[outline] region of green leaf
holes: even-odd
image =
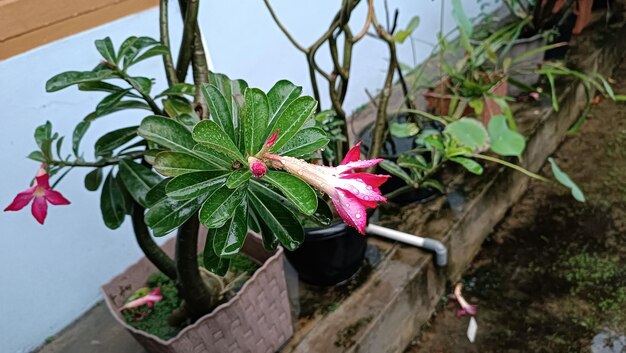
[[[118,63],[122,63],[125,68],[129,67],[136,62],[135,59],[141,50],[145,48],[159,44],[156,40],[148,37],[137,37],[133,36],[126,39],[124,43],[120,47],[118,55]]]
[[[120,227],[124,220],[126,209],[123,193],[119,185],[113,175],[111,170],[106,178],[101,193],[100,206],[104,222],[107,227],[111,229],[116,229]]]
[[[145,203],[150,207],[161,201],[167,197],[166,192],[166,187],[168,183],[173,179],[171,177],[163,179],[156,185],[151,188],[146,195],[145,199]]]
[[[84,119],[86,121],[93,121],[101,117],[117,112],[124,110],[131,109],[141,109],[151,111],[151,109],[146,103],[136,100],[123,100],[118,102],[112,106],[107,110],[98,112],[99,114],[95,112],[95,111],[87,115]],[[128,93],[127,96],[131,96],[131,93]]]
[[[280,202],[268,197],[253,187],[253,192],[249,193],[249,199],[256,214],[256,218],[261,228],[265,247],[271,247],[273,243],[273,237],[276,237],[284,247],[291,251],[298,248],[304,239],[304,232],[298,220],[289,209],[284,206]],[[253,183],[252,186],[260,187]]]
[[[161,181],[161,177],[148,168],[131,160],[123,159],[119,165],[120,170],[119,173],[120,177],[133,199],[143,206],[148,208],[148,204],[146,201],[146,195],[151,189]]]
[[[42,151],[33,151],[26,157],[29,159],[40,162],[45,162],[45,158],[41,152]]]
[[[101,168],[95,168],[85,176],[84,184],[86,189],[90,191],[95,191],[99,188],[103,178],[103,173]]]
[[[105,60],[111,63],[116,64],[116,56],[112,41],[109,37],[105,37],[107,38],[96,40],[95,43],[96,48]]]
[[[105,114],[109,111],[120,102],[125,95],[131,90],[129,89],[125,89],[113,93],[107,96],[100,101],[97,105],[95,111],[96,115],[101,116]]]
[[[184,96],[179,96],[173,95],[168,98],[163,100],[163,105],[166,112],[168,116],[174,118],[179,115],[184,114],[188,114],[196,117],[199,122],[199,118],[196,113],[193,107],[191,102],[187,100]]]
[[[92,81],[88,82],[85,82],[78,84],[78,89],[81,91],[87,91],[104,92],[113,93],[118,92],[125,89],[121,87],[104,81]],[[137,98],[141,97],[131,92],[126,95]]]
[[[202,204],[206,199],[208,195],[204,195],[197,198],[186,200],[175,200],[168,198],[163,199],[152,206],[146,213],[144,219],[146,223],[153,231],[154,236],[164,236],[175,230],[196,213]]]
[[[406,28],[402,30],[397,31],[394,35],[394,40],[399,43],[401,44],[411,35],[414,30],[418,27],[420,20],[419,16],[414,16],[409,22]]]
[[[299,97],[302,91],[302,87],[295,85],[287,80],[279,80],[268,92],[267,97],[269,104],[271,115],[268,126],[273,127],[277,119],[288,105],[294,100]],[[270,135],[274,132],[271,130],[267,132]]]
[[[548,158],[549,163],[550,162],[553,173],[558,182],[564,186],[570,189],[572,195],[577,201],[582,202],[586,202],[585,196],[581,190],[574,181],[572,181],[570,177],[564,172],[560,169],[556,163],[553,158]]]
[[[160,174],[168,176],[177,176],[182,174],[200,171],[209,171],[214,170],[214,167],[206,161],[191,154],[180,152],[165,151],[158,154],[154,162],[154,167]]]
[[[268,100],[264,92],[256,88],[248,88],[244,94],[244,104],[242,110],[242,121],[244,132],[245,146],[247,154],[252,155],[256,154],[261,148],[267,135],[266,132],[270,117],[270,109]]]
[[[80,143],[90,125],[90,121],[86,121],[82,120],[84,121],[79,122],[75,128],[73,132],[72,141],[72,149],[76,157],[79,157],[79,149]]]
[[[203,256],[203,264],[206,269],[215,274],[219,276],[225,276],[228,271],[230,264],[231,259],[218,256],[213,249],[213,245],[217,229],[209,229],[206,238],[205,246]]]
[[[317,106],[317,102],[311,96],[303,96],[292,101],[277,119],[272,131],[280,130],[277,140],[273,146],[272,145],[271,151],[278,151],[293,138],[294,135],[299,131],[302,126],[311,115]]]
[[[169,48],[161,44],[159,44],[147,50],[133,61],[132,63],[127,66],[128,67],[135,64],[154,56],[163,55],[169,53]]]
[[[464,117],[447,125],[444,131],[448,134],[461,145],[471,148],[476,152],[486,150],[489,146],[489,138],[488,133],[482,123],[475,119]]]
[[[295,157],[299,157],[306,156],[326,146],[330,142],[325,131],[319,128],[313,127],[301,129],[290,141],[282,147],[278,153],[279,155]]]
[[[215,230],[213,242],[213,248],[216,254],[220,257],[231,257],[238,253],[243,246],[245,240],[248,232],[247,213],[247,203],[244,199],[234,210],[232,217],[221,227]]]
[[[213,192],[202,206],[199,213],[200,222],[208,228],[219,228],[231,217],[235,209],[242,201],[246,193],[246,188],[230,189],[224,185],[222,187]]]
[[[483,173],[483,169],[481,165],[475,161],[471,159],[462,157],[453,157],[449,159],[459,164],[469,171],[474,174],[480,175]]]
[[[251,171],[247,168],[243,168],[241,169],[235,170],[235,171],[231,173],[227,180],[226,185],[228,188],[233,189],[237,188],[244,183],[249,180],[252,176],[252,175]]]
[[[191,135],[191,132],[181,124],[171,119],[160,116],[149,116],[144,118],[136,132],[140,135],[140,136],[161,146],[169,149],[173,151],[178,151],[193,154],[193,148],[196,144]]]
[[[222,129],[228,136],[235,137],[232,115],[225,98],[216,86],[206,84],[202,86],[202,92],[207,102],[213,119]]]
[[[43,144],[48,140],[52,138],[52,125],[49,121],[45,121],[47,122],[39,126],[35,129],[34,136],[36,142],[39,147],[42,148]]]
[[[152,86],[152,80],[148,78],[144,77],[128,77],[127,79],[133,88],[140,92],[141,93],[147,96],[149,96]]]
[[[417,135],[419,131],[419,127],[414,123],[402,123],[392,122],[389,128],[392,135],[399,138],[404,138],[413,136]]]
[[[195,126],[192,133],[193,139],[197,142],[202,144],[207,147],[215,149],[216,151],[225,155],[233,160],[239,161],[245,164],[246,161],[241,153],[237,148],[231,138],[223,131],[219,125],[213,121],[209,120],[203,120]]]
[[[460,30],[468,37],[471,37],[473,32],[473,26],[470,20],[467,16],[464,10],[462,5],[461,0],[452,0],[452,14],[455,21]]]
[[[185,95],[194,96],[195,94],[195,86],[191,84],[185,83],[177,83],[168,88],[155,97],[158,98],[164,96],[168,96],[172,95],[177,96]]]
[[[133,138],[137,137],[137,126],[133,126],[112,131],[104,135],[97,140],[95,144],[95,152],[96,156],[105,156],[110,154],[117,148],[132,140]]]
[[[284,172],[269,170],[263,179],[271,184],[282,192],[287,198],[291,202],[303,213],[306,215],[310,215],[314,214],[318,206],[317,196],[314,190],[306,183],[299,178],[290,174]]]
[[[406,172],[399,166],[395,163],[391,161],[387,160],[383,160],[378,165],[386,171],[400,178],[406,183],[409,185],[413,185],[414,181],[408,173]]]
[[[213,149],[200,144],[196,144],[193,149],[194,153],[213,165],[212,169],[217,170],[232,170],[233,163],[231,159]]]
[[[54,92],[65,88],[75,84],[86,82],[99,81],[113,77],[113,71],[106,69],[95,71],[85,71],[81,72],[77,71],[72,71],[64,72],[54,76],[46,82],[46,92]]]
[[[506,117],[503,115],[496,115],[491,118],[488,126],[488,130],[491,140],[491,150],[496,153],[502,156],[521,156],[526,146],[524,137],[519,133],[509,128]]]
[[[180,175],[170,181],[165,188],[168,197],[179,200],[191,199],[204,194],[211,194],[216,190],[224,185],[229,175],[224,171],[202,171],[198,172],[193,172]]]

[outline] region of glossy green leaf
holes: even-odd
[[[177,176],[182,174],[200,171],[207,171],[214,170],[214,167],[206,161],[194,155],[182,152],[165,151],[160,153],[157,155],[153,165],[155,169],[161,174],[167,176]]]
[[[211,194],[226,183],[226,181],[229,175],[224,171],[199,171],[180,175],[171,180],[167,185],[165,189],[167,196],[173,199],[184,200],[194,198],[204,194]]]
[[[246,188],[230,189],[224,185],[222,187],[213,192],[202,206],[199,213],[200,222],[208,228],[219,228],[231,217],[235,209],[242,201],[246,193]]]
[[[312,114],[318,103],[310,96],[303,96],[292,101],[277,119],[272,131],[278,130],[280,131],[275,143],[272,147],[270,151],[277,151],[290,141],[293,136],[297,133],[306,121]]]
[[[403,169],[395,163],[389,160],[384,160],[379,163],[379,166],[389,173],[398,177],[402,179],[406,183],[410,185],[414,184],[414,182],[410,175]]]
[[[312,215],[316,210],[318,206],[317,201],[317,196],[314,190],[306,183],[299,178],[290,174],[284,172],[269,170],[263,180],[268,182],[281,191],[287,198],[291,202],[303,213],[306,215]]]
[[[162,236],[166,235],[180,227],[186,221],[195,214],[202,204],[206,199],[208,195],[204,195],[197,198],[186,200],[175,200],[168,198],[163,199],[152,206],[146,213],[144,219],[146,223],[153,231],[154,236]]]
[[[268,126],[273,127],[277,119],[288,105],[294,100],[299,97],[302,91],[302,87],[295,85],[287,80],[280,80],[268,91],[267,96],[271,115]],[[268,135],[272,135],[273,131],[268,131]]]
[[[394,122],[390,124],[389,129],[390,132],[393,136],[401,138],[405,138],[417,135],[419,131],[419,127],[414,123],[400,123]]]
[[[414,16],[409,22],[406,28],[401,30],[396,31],[396,33],[394,33],[394,40],[399,43],[401,44],[411,35],[414,30],[418,27],[420,20],[419,16]]]
[[[157,144],[173,151],[186,152],[193,155],[193,148],[196,144],[191,135],[191,132],[181,124],[171,119],[160,116],[149,116],[144,118],[136,132],[144,138]]]
[[[126,188],[135,201],[144,207],[148,207],[148,203],[146,201],[146,196],[149,191],[160,182],[162,178],[160,177],[150,169],[140,164],[128,159],[123,159],[119,165],[119,175]]]
[[[218,256],[215,252],[213,246],[215,235],[218,229],[209,229],[206,238],[205,246],[203,254],[203,264],[206,269],[215,274],[219,276],[225,276],[228,271],[230,264],[231,259],[227,258]]]
[[[256,88],[248,88],[244,94],[244,104],[242,110],[242,122],[244,131],[245,147],[247,154],[252,155],[256,154],[261,148],[267,135],[266,132],[270,117],[270,110],[268,100],[264,92]]]
[[[111,229],[116,229],[120,227],[124,220],[126,211],[124,196],[120,187],[113,175],[111,170],[106,178],[102,189],[100,201],[100,206],[104,222],[107,227]]]
[[[290,141],[282,147],[278,154],[286,156],[297,157],[307,156],[312,153],[326,146],[330,142],[325,131],[319,128],[311,127],[302,129],[296,133]]]
[[[72,149],[76,157],[79,157],[79,151],[80,143],[90,125],[89,121],[82,120],[84,121],[79,122],[75,128],[73,132],[72,139]]]
[[[157,184],[150,189],[146,195],[145,199],[145,203],[150,207],[161,201],[167,197],[166,192],[166,187],[168,183],[173,179],[171,177],[163,179]]]
[[[214,149],[218,152],[223,154],[232,159],[245,163],[247,163],[243,156],[229,136],[223,131],[219,125],[213,121],[209,120],[204,120],[197,124],[192,133],[193,139],[197,142],[202,144],[207,147]]]
[[[130,67],[135,61],[135,59],[139,53],[145,48],[159,44],[157,41],[149,37],[134,37],[134,36],[126,39],[124,43],[120,47],[118,55],[118,63],[122,63],[125,68]]]
[[[145,103],[141,101],[135,100],[123,100],[118,102],[107,110],[99,112],[99,114],[95,112],[95,111],[87,115],[84,119],[86,121],[93,121],[104,116],[117,112],[130,109],[140,109],[145,110],[152,111],[150,107]],[[126,95],[127,97],[130,93]]]
[[[95,111],[96,115],[101,116],[105,114],[115,107],[125,96],[129,93],[130,89],[125,89],[112,93],[101,100],[97,105]]]
[[[101,168],[95,168],[85,176],[84,184],[86,189],[90,191],[95,191],[99,188],[103,178],[103,173]]]
[[[45,162],[45,158],[41,152],[42,151],[33,151],[26,157],[29,159],[40,162]]]
[[[149,96],[152,86],[152,80],[148,78],[144,77],[128,77],[127,79],[128,81],[134,89],[147,96]]]
[[[185,83],[177,83],[166,89],[163,92],[156,96],[156,98],[173,95],[177,96],[184,95],[195,96],[195,86],[191,84]]]
[[[216,254],[220,257],[231,257],[238,253],[243,246],[245,240],[248,232],[247,212],[247,203],[244,199],[234,210],[232,217],[221,227],[215,230],[213,242],[213,248]]]
[[[497,115],[492,117],[489,123],[488,128],[489,135],[491,139],[491,150],[496,153],[502,156],[521,156],[524,150],[526,145],[524,137],[519,133],[509,128],[506,117],[503,115]]]
[[[447,133],[461,145],[471,148],[476,152],[479,152],[487,149],[490,143],[488,133],[482,123],[475,119],[464,117],[447,125],[444,131]]]
[[[474,174],[480,175],[483,173],[483,169],[481,165],[475,161],[471,159],[462,157],[453,157],[449,159],[459,164],[469,171]]]
[[[232,170],[232,166],[233,164],[232,159],[218,152],[213,149],[200,144],[196,144],[193,149],[195,155],[199,156],[208,162],[212,165],[214,170]]]
[[[85,82],[78,84],[78,89],[81,91],[89,91],[102,92],[113,93],[118,92],[125,89],[121,87],[104,81],[93,81],[89,82]],[[131,92],[126,95],[137,98],[141,97]]]
[[[47,122],[35,128],[34,137],[37,144],[41,149],[44,143],[44,142],[52,138],[52,125],[49,121],[45,121]]]
[[[130,141],[137,136],[137,126],[133,126],[112,131],[104,135],[97,140],[95,144],[95,152],[96,156],[103,156],[111,154],[115,149],[125,144]]]
[[[577,201],[585,203],[586,199],[582,191],[572,179],[564,172],[560,169],[556,163],[553,158],[548,158],[549,163],[550,162],[553,174],[559,183],[566,187],[570,189],[572,195]]]
[[[95,43],[96,48],[105,60],[111,63],[116,64],[116,56],[113,44],[110,38],[106,37],[107,38],[96,40]]]
[[[175,95],[163,100],[163,105],[166,112],[168,116],[174,118],[182,114],[188,114],[193,116],[199,120],[199,118],[196,113],[192,105],[192,103],[183,96],[177,96]]]
[[[227,180],[226,185],[228,188],[233,189],[237,188],[244,183],[249,180],[252,176],[252,175],[251,171],[247,168],[243,168],[241,169],[235,170],[235,171],[231,173]]]
[[[228,136],[234,136],[234,131],[232,115],[225,98],[216,86],[206,84],[202,86],[202,92],[207,102],[211,114],[212,120],[216,122]]]
[[[169,48],[163,45],[159,44],[150,48],[144,52],[135,59],[133,61],[130,65],[126,66],[129,67],[135,64],[152,57],[162,55],[169,53]]]
[[[113,77],[113,71],[106,69],[95,71],[85,71],[81,72],[77,71],[72,71],[64,72],[54,76],[46,82],[46,92],[54,92],[65,88],[72,85],[84,82],[99,81]]]
[[[253,188],[253,192],[249,193],[249,200],[256,214],[264,239],[264,245],[272,245],[272,236],[277,238],[284,247],[292,251],[300,246],[304,239],[304,232],[298,220],[291,211],[279,202],[257,191]],[[265,239],[268,234],[273,235],[268,237],[267,244]]]

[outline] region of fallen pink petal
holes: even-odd
[[[146,305],[151,308],[155,303],[160,301],[164,298],[160,293],[160,288],[158,287],[148,294],[144,296],[127,303],[119,309],[124,310],[132,308],[140,307],[141,306]]]
[[[306,161],[291,157],[281,156],[267,153],[263,156],[271,162],[273,167],[281,169],[299,177],[318,190],[325,193],[329,196],[339,215],[345,223],[357,229],[363,235],[367,224],[366,208],[376,208],[379,202],[386,202],[386,198],[381,194],[379,187],[391,176],[357,172],[352,172],[356,169],[366,168],[377,164],[383,159],[360,160],[360,142],[350,150],[339,166],[333,167],[307,163]]]
[[[459,283],[455,286],[454,295],[457,301],[461,307],[457,312],[457,317],[461,317],[465,315],[475,316],[477,313],[477,306],[468,303],[462,295],[462,285],[463,284]]]
[[[18,211],[22,209],[32,201],[31,211],[34,217],[40,224],[44,224],[47,213],[48,203],[55,205],[67,205],[71,203],[60,193],[58,191],[52,190],[49,184],[49,175],[46,171],[43,164],[38,171],[32,186],[24,191],[17,194],[12,203],[5,208],[4,211]]]

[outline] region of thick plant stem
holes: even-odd
[[[160,0],[159,12],[160,34],[160,40],[162,44],[168,48],[168,52],[163,55],[163,61],[169,88],[170,87],[175,84],[179,83],[177,76],[176,70],[172,58],[170,40],[169,36],[168,7],[168,0]]]
[[[199,222],[195,214],[179,228],[176,241],[176,264],[178,279],[179,292],[185,301],[185,310],[193,321],[209,313],[213,308],[215,304],[215,293],[211,293],[210,289],[203,280],[200,273],[197,254]]]
[[[144,221],[144,207],[134,201],[131,216],[133,228],[136,240],[138,244],[148,260],[157,267],[157,269],[163,273],[172,280],[176,280],[177,276],[177,272],[174,262],[154,241]]]
[[[197,28],[197,19],[199,4],[199,0],[178,0],[181,8],[181,13],[184,13],[184,21],[183,36],[181,42],[179,54],[176,68],[178,81],[183,83],[187,75],[189,64],[190,64],[193,52],[193,43]]]
[[[194,100],[201,109],[200,115],[201,119],[207,119],[209,114],[208,105],[206,102],[201,90],[203,84],[208,83],[208,72],[209,74],[207,59],[200,32],[198,27],[196,27],[196,32],[194,37],[193,48],[192,62],[194,82],[195,88],[196,87]]]

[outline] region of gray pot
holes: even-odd
[[[145,349],[153,353],[224,352],[275,352],[281,348],[293,334],[293,325],[283,266],[284,256],[282,247],[271,253],[265,251],[260,240],[252,234],[248,234],[243,251],[262,265],[231,300],[218,306],[211,312],[185,328],[176,336],[166,341],[132,327],[126,323],[119,310],[128,296],[139,288],[144,287],[148,277],[158,270],[144,257],[103,286],[102,290],[107,306],[118,323],[126,328]],[[162,247],[169,255],[173,255],[175,239],[171,239]],[[200,231],[206,235],[206,228]],[[201,233],[200,239],[206,239]]]

